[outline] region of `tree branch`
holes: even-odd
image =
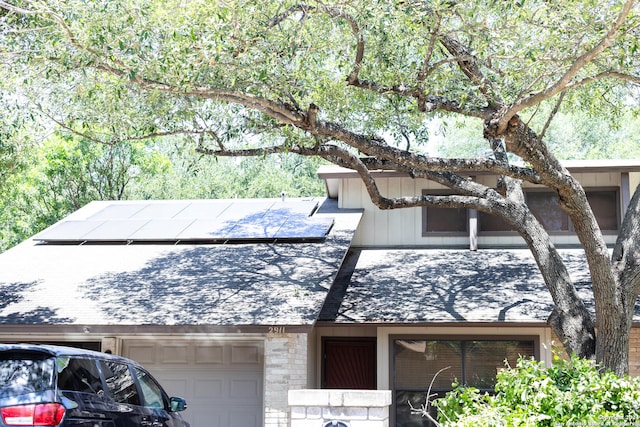
[[[510,119],[514,117],[519,111],[537,104],[555,95],[568,88],[568,86],[582,68],[593,60],[611,45],[616,35],[624,23],[634,4],[635,0],[626,0],[620,12],[614,21],[607,33],[597,45],[577,58],[559,80],[546,89],[538,93],[520,98],[510,105],[501,118],[497,125],[498,133],[502,133],[506,128]]]
[[[126,137],[119,139],[103,140],[94,136],[77,130],[63,122],[57,119],[39,107],[38,108],[40,112],[63,129],[75,135],[93,142],[105,145],[116,145],[122,143],[136,141],[141,141],[159,137],[175,135],[200,135],[204,134],[213,135],[215,139],[218,139],[214,132],[207,130],[189,130],[181,129],[170,131],[161,131],[148,133],[143,135]]]
[[[480,91],[484,96],[490,108],[495,108],[503,103],[502,99],[497,93],[493,87],[490,80],[484,75],[478,66],[475,56],[471,55],[466,47],[462,45],[459,41],[450,36],[442,36],[441,42],[450,54],[457,59],[458,66],[461,70],[473,84],[477,86]]]
[[[0,0],[0,8],[2,8],[10,12],[11,12],[23,15],[34,15],[38,13],[37,11],[30,10],[19,7],[6,2],[7,1]]]
[[[558,112],[566,92],[562,91],[555,105],[539,135],[539,139],[541,140],[543,139],[545,134],[553,119]]]

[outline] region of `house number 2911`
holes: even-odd
[[[268,333],[271,334],[284,334],[285,332],[285,327],[283,326],[270,326],[268,329]]]

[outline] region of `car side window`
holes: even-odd
[[[138,368],[134,367],[134,371],[138,380],[143,397],[145,406],[155,408],[161,409],[165,408],[162,391],[160,387],[148,373]]]
[[[85,393],[100,394],[104,392],[98,369],[95,360],[78,358],[70,358],[66,360],[67,363],[61,363],[65,360],[59,358],[58,366],[62,368],[58,374],[58,387],[62,390],[67,390]]]
[[[140,405],[140,398],[135,383],[128,365],[121,363],[110,361],[100,361],[101,367],[109,392],[116,402],[121,403],[125,403],[135,405]]]

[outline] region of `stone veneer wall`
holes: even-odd
[[[291,427],[322,427],[326,426],[349,427],[389,427],[389,407],[391,403],[391,390],[335,390],[323,389],[321,390],[290,390],[288,394],[289,405],[291,409]]]
[[[303,389],[307,387],[307,334],[285,333],[270,335],[265,339],[264,386],[263,404],[264,408],[264,427],[289,427],[289,408],[287,400],[287,394],[288,390]]]

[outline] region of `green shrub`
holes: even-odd
[[[444,397],[433,402],[438,411],[438,421],[442,427],[490,427],[556,427],[565,426],[588,427],[592,426],[607,427],[640,426],[640,378],[620,377],[608,371],[601,372],[592,361],[573,357],[569,361],[555,356],[552,368],[546,368],[542,362],[521,358],[515,368],[507,367],[497,374],[495,394],[482,393],[474,388],[454,385],[454,390]]]

